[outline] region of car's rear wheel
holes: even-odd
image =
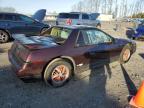
[[[62,86],[71,79],[72,72],[72,68],[71,64],[64,60],[59,60],[57,61],[56,61],[46,67],[44,74],[44,80],[46,84],[49,84],[55,87],[59,87]]]
[[[9,41],[9,37],[8,33],[4,32],[6,31],[0,30],[0,43],[5,43]]]
[[[131,49],[129,45],[126,45],[123,49],[120,55],[120,63],[123,64],[128,62],[131,56]]]

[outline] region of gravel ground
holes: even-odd
[[[135,95],[137,89],[141,83],[144,78],[144,43],[141,41],[137,41],[137,49],[136,53],[132,56],[130,60],[127,64],[121,65],[117,62],[112,63],[108,65],[98,68],[94,70],[89,70],[82,73],[80,79],[72,79],[69,83],[64,86],[60,88],[54,88],[47,86],[40,80],[30,80],[25,82],[16,77],[13,71],[11,70],[7,55],[7,50],[11,47],[12,42],[5,44],[0,44],[0,88],[1,86],[0,93],[0,108],[122,108],[128,104],[129,96]],[[123,38],[126,38],[125,34],[126,28],[132,25],[130,24],[120,23],[117,31],[114,31],[115,27],[115,23],[102,23],[102,29],[110,34]]]

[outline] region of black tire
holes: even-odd
[[[131,56],[131,47],[128,45],[124,46],[124,47],[120,55],[120,64],[124,64],[128,62]],[[124,56],[126,55],[124,55],[126,51],[128,52],[127,56],[129,56],[125,58],[128,58],[124,60]]]
[[[0,43],[5,43],[9,41],[9,34],[3,30],[0,30]]]
[[[64,60],[58,60],[56,61],[52,62],[54,63],[49,63],[51,64],[47,66],[44,72],[43,78],[46,84],[50,85],[54,87],[60,87],[67,83],[71,78],[72,76],[72,68],[71,64]],[[68,76],[67,77],[64,81],[58,82],[54,81],[52,77],[52,75],[53,75],[55,71],[54,71],[57,67],[62,66],[60,65],[66,66],[69,72]]]

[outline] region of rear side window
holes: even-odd
[[[60,13],[58,17],[59,18],[68,18],[69,16],[69,14],[67,13]]]
[[[79,14],[66,13],[60,13],[58,17],[59,18],[66,18],[75,19],[79,19]]]
[[[79,14],[69,14],[69,18],[72,19],[79,19]]]
[[[14,15],[5,15],[4,18],[6,20],[14,20]]]
[[[21,21],[29,23],[33,23],[35,21],[31,18],[23,15],[17,15],[15,19],[17,21]]]
[[[89,19],[89,16],[87,14],[83,14],[82,17],[82,19]]]
[[[50,35],[55,38],[58,38],[67,39],[71,32],[71,30],[69,29],[61,28],[53,27],[51,30]]]

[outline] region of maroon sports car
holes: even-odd
[[[15,71],[18,77],[22,78],[31,77],[39,77],[43,78],[45,82],[51,85],[56,87],[64,85],[70,78],[78,73],[90,68],[91,69],[98,66],[104,65],[113,61],[117,60],[122,64],[128,62],[128,61],[133,53],[135,52],[136,48],[136,43],[132,41],[129,40],[113,38],[113,37],[99,29],[93,27],[83,26],[54,26],[50,28],[44,33],[44,36],[38,36],[26,37],[22,35],[16,36],[15,37],[15,41],[9,51],[9,59],[12,65],[12,67]]]

